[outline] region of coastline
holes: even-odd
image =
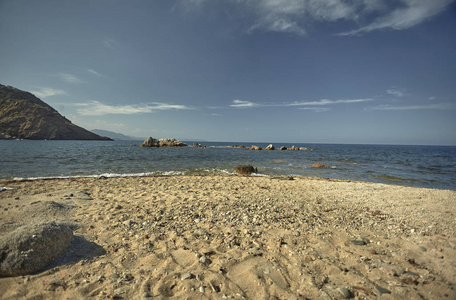
[[[49,220],[71,224],[79,244],[73,243],[65,256],[52,268],[34,275],[0,278],[0,297],[14,299],[27,297],[62,298],[85,298],[95,296],[102,298],[164,298],[214,299],[225,298],[245,299],[280,298],[311,299],[326,298],[339,299],[348,298],[371,299],[381,295],[385,299],[424,298],[456,298],[456,192],[452,191],[346,180],[295,176],[291,181],[285,176],[187,175],[160,176],[96,178],[76,177],[63,179],[1,180],[0,184],[17,187],[0,192],[0,227],[3,235],[25,222]]]

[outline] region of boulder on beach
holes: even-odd
[[[314,163],[312,166],[312,167],[317,168],[329,168],[329,166],[319,163]]]
[[[154,138],[150,137],[149,137],[139,146],[142,147],[181,147],[186,146],[188,145],[184,143],[173,138],[160,139],[158,140]]]
[[[265,146],[265,150],[275,150],[275,148],[273,144],[269,144],[266,148]]]
[[[245,175],[251,175],[253,173],[257,173],[257,168],[253,166],[249,165],[239,165],[237,166],[236,167],[236,171],[238,174]]]
[[[34,273],[42,270],[54,262],[65,253],[73,238],[73,231],[69,226],[62,224],[57,224],[53,222],[33,224],[20,227],[15,230],[0,237],[0,277],[24,275]]]

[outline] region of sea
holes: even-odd
[[[256,151],[232,147],[238,145],[267,147],[268,143],[212,142],[199,142],[207,148],[190,147],[172,148],[140,148],[141,141],[62,141],[0,140],[0,180],[25,179],[87,177],[115,177],[169,175],[215,174],[235,174],[236,165],[252,165],[258,168],[258,176],[301,176],[374,182],[428,188],[456,190],[456,147],[450,146],[369,145],[328,144],[301,144],[273,143],[277,150],[271,151],[264,150]],[[291,151],[281,151],[277,149],[282,146],[290,147],[294,145],[307,150]],[[312,164],[318,162],[330,168],[313,168]]]

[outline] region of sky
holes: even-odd
[[[103,129],[138,137],[171,138],[190,140],[249,142],[456,145],[456,0],[199,0],[39,0],[0,0],[0,83],[31,92],[76,124],[87,129]]]

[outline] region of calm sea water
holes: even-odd
[[[204,149],[190,147],[178,148],[140,148],[141,141],[26,141],[0,141],[0,179],[88,176],[101,176],[165,175],[178,174],[221,174],[234,173],[235,166],[241,164],[251,164],[257,167],[261,175],[295,175],[356,180],[432,188],[456,190],[456,147],[438,146],[359,145],[313,144],[295,144],[300,147],[311,147],[306,151],[253,151],[230,147],[234,142],[220,143],[208,142],[203,144],[209,147]],[[328,169],[311,168],[316,161],[332,167]],[[292,144],[276,143],[277,148],[283,145],[288,147]],[[254,143],[264,148],[268,144]]]

